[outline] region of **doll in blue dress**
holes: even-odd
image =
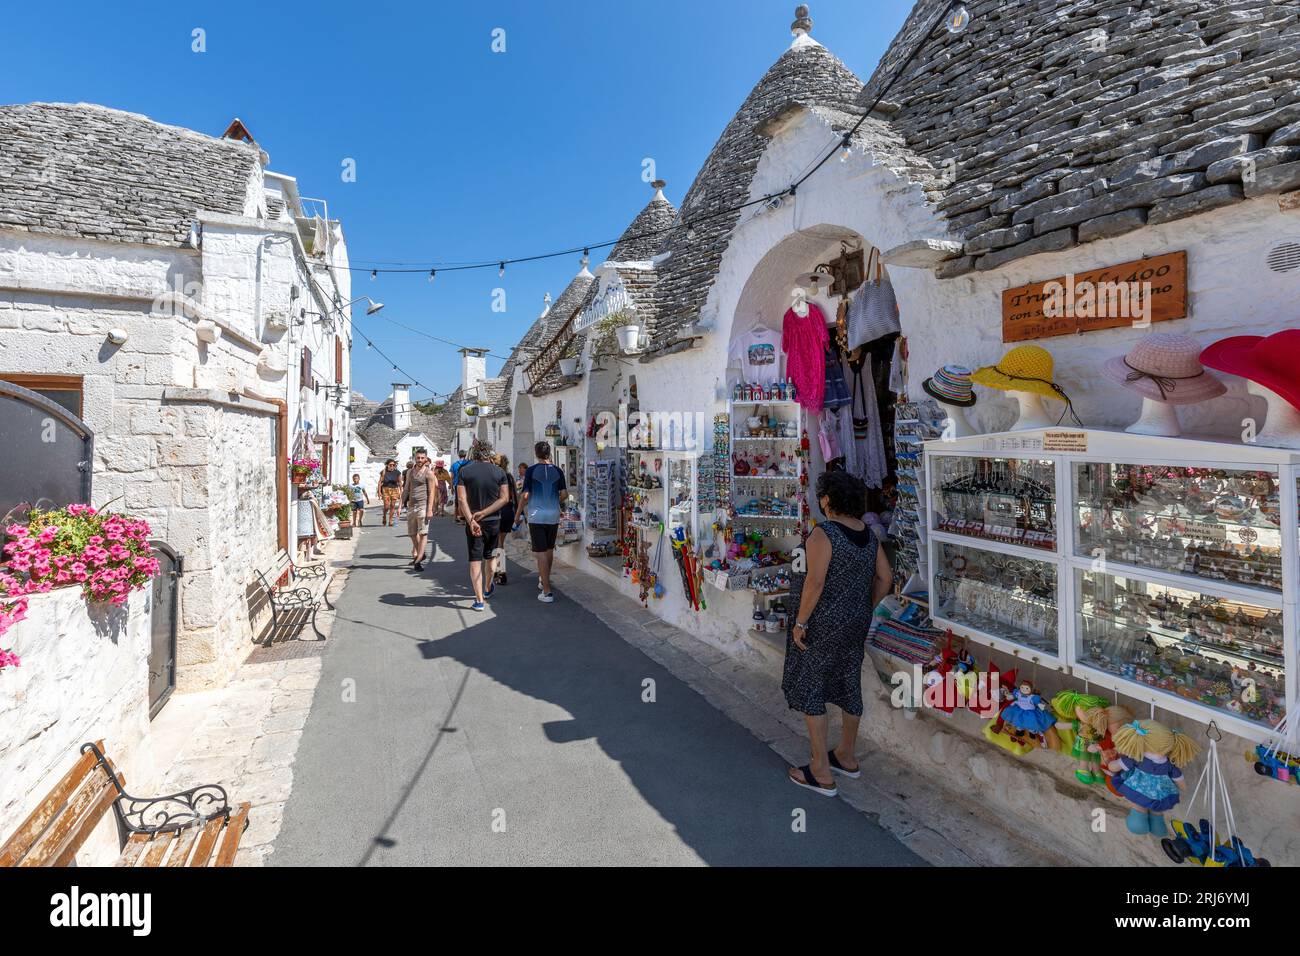
[[[1044,748],[1050,745],[1048,738],[1049,731],[1054,737],[1055,716],[1049,712],[1047,704],[1034,689],[1030,681],[1021,681],[1012,695],[1012,699],[1001,712],[1001,720],[1012,729],[1007,732],[1018,741],[1023,743],[1026,737],[1036,737]]]
[[[1150,834],[1159,838],[1168,834],[1163,814],[1180,802],[1183,775],[1182,768],[1190,763],[1199,751],[1197,743],[1185,734],[1152,720],[1135,720],[1114,731],[1113,742],[1123,768],[1113,779],[1115,790],[1132,804],[1126,825],[1134,834]]]

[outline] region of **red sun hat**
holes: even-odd
[[[1200,359],[1204,366],[1244,378],[1269,388],[1300,409],[1300,377],[1295,373],[1300,364],[1300,329],[1287,329],[1266,337],[1250,335],[1234,336],[1213,343],[1202,351]]]

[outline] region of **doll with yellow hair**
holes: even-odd
[[[1071,755],[1076,761],[1075,776],[1084,785],[1102,784],[1105,780],[1102,770],[1101,736],[1088,721],[1086,715],[1090,710],[1107,707],[1110,702],[1106,698],[1064,689],[1051,699],[1051,709],[1058,719],[1056,727],[1063,741],[1068,737],[1071,745]]]
[[[1129,708],[1121,704],[1117,703],[1109,706],[1092,708],[1085,713],[1085,720],[1093,731],[1100,735],[1099,744],[1102,770],[1108,790],[1118,796],[1114,781],[1116,776],[1122,773],[1122,764],[1113,742],[1113,736],[1122,726],[1131,722],[1135,716]]]
[[[1160,838],[1168,834],[1162,813],[1177,805],[1180,799],[1183,775],[1181,769],[1192,761],[1200,750],[1192,738],[1153,720],[1135,720],[1122,726],[1113,734],[1114,744],[1123,765],[1122,777],[1115,777],[1116,791],[1134,806],[1127,819],[1127,826],[1134,834],[1150,834]]]

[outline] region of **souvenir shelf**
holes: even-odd
[[[935,402],[929,400],[921,402],[905,402],[897,404],[894,429],[898,497],[888,534],[897,542],[894,564],[896,585],[905,593],[913,593],[917,587],[928,587],[928,536],[923,516],[926,491],[923,442],[941,436],[944,413]]]
[[[617,534],[619,530],[619,515],[623,494],[623,480],[619,459],[597,459],[586,462],[586,478],[587,518],[589,529],[595,532],[605,532]]]
[[[634,500],[634,522],[640,530],[657,537],[660,523],[668,533],[679,527],[686,527],[693,540],[697,539],[698,517],[697,452],[642,449],[629,449],[627,453],[628,465],[627,494]],[[636,517],[637,508],[642,516]]]
[[[1251,739],[1265,741],[1297,693],[1297,603],[1300,598],[1300,452],[1221,440],[1150,437],[1103,430],[1059,428],[995,434],[925,443],[931,612],[935,624],[1025,660],[1068,671],[1124,696],[1222,727]]]
[[[733,533],[758,534],[784,543],[787,538],[801,537],[805,526],[804,503],[804,460],[801,452],[803,436],[801,408],[796,402],[787,400],[732,400],[728,406],[730,458],[729,469]]]

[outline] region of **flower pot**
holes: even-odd
[[[291,473],[290,477],[291,479],[291,483],[297,485],[303,484],[307,477],[306,473]]]
[[[616,330],[617,339],[620,349],[626,352],[636,350],[640,337],[641,327],[637,325],[622,326]]]
[[[561,358],[558,363],[561,375],[566,376],[573,376],[576,372],[578,359],[575,357],[571,358]]]

